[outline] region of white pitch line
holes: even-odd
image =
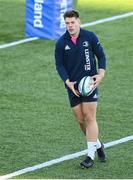
[[[124,14],[114,16],[107,18],[95,21],[88,23],[82,24],[81,27],[87,27],[92,26],[103,23],[113,21],[118,19],[125,18],[131,16],[133,16],[133,12],[129,12]],[[0,45],[0,49],[6,48],[17,45],[28,42],[35,40],[37,40],[40,38],[38,37],[32,37],[34,38],[29,38],[22,40],[16,41],[11,43],[3,44],[5,45]]]
[[[113,17],[103,19],[88,23],[86,23],[80,26],[82,27],[86,27],[95,25],[107,22],[113,21],[118,19],[125,18],[131,16],[133,16],[133,12],[128,12],[130,13],[120,14],[122,15],[112,16]]]
[[[2,45],[0,45],[0,49],[6,48],[17,45],[21,44],[32,41],[40,39],[38,37],[34,37],[32,38],[28,38],[21,40],[16,41]]]
[[[3,176],[0,176],[0,180],[4,180],[10,178],[20,175],[30,172],[40,169],[56,164],[57,164],[64,161],[69,160],[80,157],[81,156],[87,154],[87,150],[82,150],[84,151],[77,152],[72,154],[66,155],[62,157],[48,161],[37,165],[31,166],[33,167],[28,167],[17,171]],[[133,140],[133,135],[125,137],[121,139],[120,139],[104,144],[105,148],[107,148],[123,143]]]

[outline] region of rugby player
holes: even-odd
[[[80,21],[79,12],[75,10],[70,10],[64,13],[64,18],[67,30],[57,41],[55,47],[55,60],[56,68],[61,78],[64,82],[65,86],[67,90],[71,108],[74,113],[82,131],[85,134],[88,148],[87,157],[80,164],[82,168],[88,168],[94,165],[95,152],[97,151],[98,157],[102,162],[106,162],[106,157],[103,144],[101,142],[98,137],[99,136],[98,125],[96,120],[96,116],[98,97],[99,96],[98,91],[98,87],[104,77],[106,68],[106,59],[104,51],[102,46],[96,34],[95,33],[84,29],[80,27]],[[94,80],[93,88],[95,89],[91,95],[87,96],[81,96],[79,92],[77,87],[78,83],[84,76],[92,76]]]

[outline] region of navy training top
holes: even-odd
[[[61,78],[64,82],[68,79],[71,81],[80,81],[81,78],[85,76],[92,76],[96,74],[97,74],[97,66],[98,64],[98,69],[106,69],[106,60],[103,48],[100,43],[96,34],[90,31],[80,28],[80,32],[77,41],[76,45],[72,42],[71,37],[68,31],[63,35],[62,35],[56,43],[55,50],[55,60],[56,68]]]

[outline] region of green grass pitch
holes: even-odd
[[[0,176],[31,166],[54,159],[59,157],[86,149],[86,145],[85,138],[79,129],[78,125],[71,111],[64,86],[56,72],[54,62],[54,41],[44,40],[39,40],[4,49],[0,49]],[[107,58],[107,70],[105,78],[100,87],[100,99],[98,109],[97,118],[100,129],[100,137],[105,143],[114,140],[130,135],[132,135],[133,125],[132,121],[133,115],[133,69],[133,35],[132,31],[133,27],[133,16],[122,19],[85,28],[97,33],[101,41],[104,46]],[[87,170],[80,169],[79,164],[84,157],[80,157],[76,159],[64,162],[30,173],[24,174],[13,178],[20,179],[99,179],[133,179],[132,168],[133,159],[132,152],[133,141],[127,143],[112,147],[106,150],[109,161],[105,164],[101,164],[96,160],[94,168]],[[24,38],[25,0],[0,0],[0,22],[1,26],[0,31],[0,44],[11,42]],[[80,11],[82,23],[85,23],[133,11],[133,0],[109,0],[105,1],[99,0],[79,0],[76,8]]]

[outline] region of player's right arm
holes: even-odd
[[[76,96],[79,96],[79,94],[77,90],[75,90],[74,85],[76,82],[70,82],[69,77],[65,68],[64,65],[63,61],[65,61],[64,58],[64,47],[63,43],[62,43],[59,41],[57,41],[55,48],[55,61],[56,69],[61,78],[67,86],[68,87],[69,87]]]
[[[76,80],[75,82],[70,82],[68,78],[65,82],[65,83],[72,91],[78,98],[80,94],[80,93],[76,90],[74,86],[76,84]]]
[[[64,61],[64,48],[63,41],[62,43],[60,39],[59,42],[58,40],[55,46],[55,61],[56,69],[61,78],[64,82],[64,84],[66,80],[69,79],[66,69],[65,69],[63,61]]]

